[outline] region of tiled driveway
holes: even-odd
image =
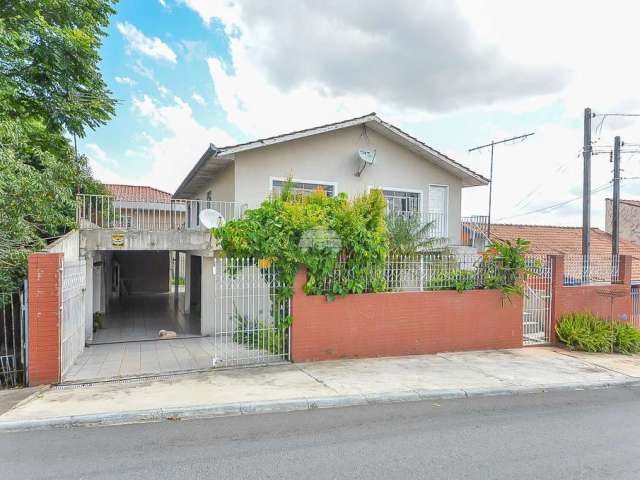
[[[250,348],[234,342],[228,337],[198,337],[105,344],[88,346],[64,376],[62,381],[69,382],[159,374],[174,372],[212,368],[216,358],[216,366],[230,366],[224,362],[233,361],[233,365],[254,364],[263,364],[283,361],[282,359],[263,350]]]

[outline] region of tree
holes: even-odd
[[[87,127],[95,128],[105,123],[114,113],[115,102],[102,78],[98,65],[100,58],[98,52],[111,14],[115,13],[113,0],[14,0],[0,2],[0,107],[4,114],[18,120],[36,118],[41,120],[47,128],[59,132],[65,131],[83,136]]]
[[[114,113],[115,100],[111,98],[98,67],[100,59],[98,53],[115,0],[13,0],[0,2],[0,290],[13,290],[19,285],[26,272],[26,257],[31,251],[41,249],[47,240],[73,228],[75,219],[75,193],[102,193],[102,185],[93,179],[85,157],[76,158],[68,134],[84,135],[87,128],[93,129],[105,123]]]

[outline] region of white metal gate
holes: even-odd
[[[632,305],[632,323],[636,328],[640,328],[640,285],[632,285],[631,291]]]
[[[86,265],[84,260],[64,262],[62,277],[62,303],[60,340],[61,344],[61,373],[63,377],[79,355],[83,352],[85,344],[85,312],[84,308]]]
[[[525,276],[524,283],[523,333],[523,345],[532,345],[550,342],[552,287],[552,258],[545,256],[532,256],[527,256],[527,265],[531,272]]]
[[[268,260],[257,261],[251,258],[224,258],[214,260],[214,280],[213,284],[214,306],[213,311],[214,339],[214,367],[222,367],[256,365],[285,361],[289,361],[289,331],[291,304],[289,295],[290,290],[279,277],[278,273]]]

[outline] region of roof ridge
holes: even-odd
[[[367,114],[333,122],[331,122],[302,129],[281,133],[261,138],[257,138],[236,144],[219,147],[214,147],[219,151],[223,153],[224,150],[238,147],[253,143],[267,141],[289,135],[293,135],[309,131],[333,126],[344,123],[360,120],[371,117],[379,118],[376,112],[372,112]]]

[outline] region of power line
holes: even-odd
[[[583,195],[581,195],[574,198],[561,202],[547,206],[542,208],[519,214],[500,218],[498,221],[530,215],[536,213],[542,213],[546,212],[551,211],[560,207],[581,199]],[[606,182],[608,183],[602,185],[591,191],[591,194],[598,193],[608,188],[611,182]]]

